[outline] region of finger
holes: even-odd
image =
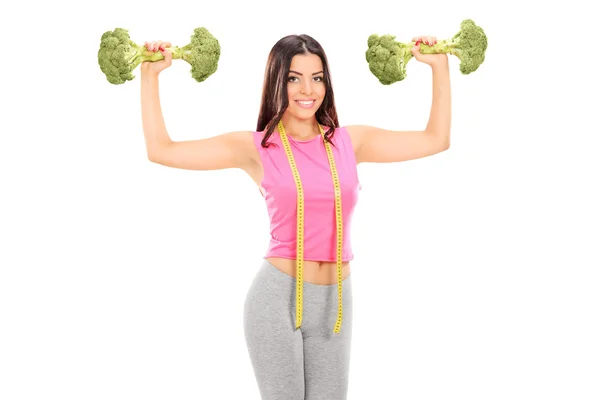
[[[427,44],[428,46],[429,44],[429,37],[425,35],[421,35],[418,40],[418,42]]]

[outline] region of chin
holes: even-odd
[[[298,119],[305,120],[314,118],[316,114],[316,112],[312,111],[308,112],[294,112],[293,115]]]

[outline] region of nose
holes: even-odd
[[[306,80],[304,84],[302,85],[301,89],[301,93],[305,95],[312,94],[313,90],[312,89],[312,80],[308,79],[310,80]]]

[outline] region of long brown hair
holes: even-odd
[[[315,116],[319,124],[329,127],[325,135],[325,140],[330,143],[335,130],[339,125],[330,73],[326,55],[321,45],[314,39],[307,34],[300,35],[289,35],[279,40],[272,48],[267,61],[265,72],[260,110],[257,125],[257,132],[266,131],[261,143],[263,147],[268,147],[267,141],[281,119],[289,104],[288,99],[287,86],[288,76],[292,59],[296,54],[314,54],[320,57],[323,65],[324,80],[326,89],[325,97]]]

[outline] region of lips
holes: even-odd
[[[295,101],[300,107],[305,108],[310,108],[314,105],[315,101],[314,99],[309,99],[307,100],[295,100]]]

